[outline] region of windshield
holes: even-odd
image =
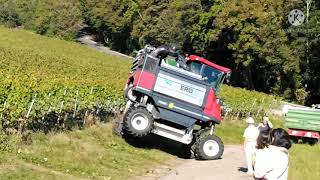
[[[207,65],[203,64],[194,61],[189,64],[190,70],[192,72],[196,74],[197,74],[201,75],[204,81],[208,83],[211,87],[217,88],[220,82],[223,75],[223,72],[222,72]]]
[[[206,65],[204,65],[201,75],[206,78],[207,83],[208,83],[213,87],[217,87],[217,85],[218,85],[223,74],[222,72],[215,69]]]

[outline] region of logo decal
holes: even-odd
[[[191,94],[193,93],[193,89],[190,87],[183,85],[182,84],[180,90],[183,91],[187,92]]]
[[[165,83],[170,86],[172,85],[172,81],[167,79],[165,79]]]

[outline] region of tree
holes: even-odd
[[[139,1],[140,13],[140,18],[135,21],[133,28],[132,36],[139,40],[141,47],[145,44],[151,44],[157,46],[163,44],[168,44],[176,46],[185,50],[189,52],[193,51],[193,41],[191,40],[191,36],[193,29],[193,25],[198,21],[199,17],[203,10],[201,4],[200,0],[175,0],[171,1],[155,1],[153,2]]]
[[[80,10],[79,5],[77,0],[71,0],[67,1],[61,0],[57,0],[53,1],[49,0],[40,0],[35,8],[35,12],[32,18],[32,27],[37,33],[46,35],[51,36],[57,36],[62,38],[71,40],[75,38],[77,31],[81,28],[82,24],[82,15]]]
[[[17,7],[16,6],[15,1],[11,0],[0,0],[0,24],[2,24],[9,27],[15,27],[21,25],[21,20],[19,16]]]
[[[236,0],[231,0],[227,1],[219,1],[212,6],[209,11],[203,15],[199,24],[195,26],[198,34],[194,34],[196,38],[204,39],[208,47],[226,47],[232,55],[236,70],[242,75],[235,84],[264,92],[282,94],[287,88],[291,88],[295,89],[300,88],[299,79],[291,79],[290,83],[281,83],[288,78],[299,74],[299,60],[296,56],[297,52],[288,45],[289,41],[283,27],[283,25],[286,20],[284,19],[286,11],[284,1],[270,0],[265,1],[253,0],[245,0],[240,2]],[[206,30],[201,33],[201,28]]]
[[[130,41],[131,39],[130,35],[132,27],[132,23],[134,19],[138,16],[138,6],[136,2],[132,0],[80,0],[86,24],[87,23],[90,26],[100,35],[100,39],[103,39],[103,41],[114,49],[123,52],[129,52]]]

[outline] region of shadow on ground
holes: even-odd
[[[238,170],[240,172],[244,172],[245,174],[248,170],[248,169],[243,167],[239,167]]]
[[[143,138],[136,138],[125,136],[123,136],[126,142],[131,145],[138,148],[151,149],[157,149],[165,152],[183,159],[188,159],[192,158],[192,154],[188,145],[183,144],[166,138],[153,134],[151,134]]]

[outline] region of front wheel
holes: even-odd
[[[299,137],[291,136],[290,135],[290,139],[293,144],[295,144],[299,143]]]
[[[197,159],[206,160],[214,160],[219,159],[222,155],[224,151],[224,147],[223,143],[220,138],[214,135],[207,134],[205,135],[201,135],[197,137],[195,144],[195,156]]]
[[[151,132],[154,120],[152,116],[146,109],[141,107],[135,108],[136,107],[131,107],[125,115],[124,118],[123,125],[125,132],[126,133],[133,136],[138,137],[142,137],[147,135]]]

